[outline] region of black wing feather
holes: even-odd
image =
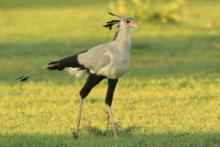
[[[84,52],[87,52],[85,51],[84,51],[80,53],[75,55],[64,58],[60,60],[51,62],[47,65],[46,69],[51,70],[58,70],[60,71],[67,67],[78,68],[85,69],[85,67],[79,63],[77,57],[78,59],[78,55]]]

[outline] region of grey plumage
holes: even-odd
[[[90,49],[86,52],[84,52],[78,55],[78,59],[79,63],[85,67],[91,71],[89,72],[99,75],[107,77],[107,78],[116,79],[121,77],[127,69],[129,61],[129,51],[131,43],[131,32],[130,27],[127,27],[127,21],[132,24],[133,18],[126,16],[124,16],[119,23],[119,31],[116,39],[115,40],[108,43],[102,44],[97,46]],[[136,26],[135,22],[133,22],[132,26]],[[81,70],[74,70],[78,72],[80,71],[81,73]]]
[[[100,45],[96,47],[90,49],[86,52],[79,55],[78,58],[79,63],[83,65],[87,68],[93,73],[95,72],[95,73],[103,67],[109,64],[110,63],[110,59],[109,56],[106,55],[107,50],[111,49],[112,47],[108,44],[102,44],[104,45]]]

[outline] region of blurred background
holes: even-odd
[[[65,57],[113,39],[116,28],[110,31],[102,27],[105,22],[116,18],[108,15],[108,11],[123,15],[133,16],[138,21],[138,29],[134,30],[131,51],[131,61],[128,73],[123,77],[118,86],[113,104],[113,111],[120,136],[115,146],[141,146],[154,145],[159,146],[163,145],[172,146],[220,146],[220,98],[220,0],[214,0],[90,0],[0,0],[0,125],[0,146],[15,146],[19,145],[24,146],[43,145],[50,146],[69,146],[73,145],[84,146],[107,146],[111,142],[107,138],[111,136],[105,126],[105,116],[104,95],[106,88],[105,81],[90,95],[85,106],[82,127],[82,139],[76,142],[72,141],[70,129],[74,127],[78,103],[78,93],[85,79],[78,79],[65,73],[55,72],[44,73],[35,77],[25,84],[16,82],[15,79],[22,74],[31,73],[51,61]]]
[[[123,15],[129,15],[133,16],[137,19],[139,28],[133,32],[132,60],[130,70],[127,76],[131,78],[151,78],[169,76],[184,76],[203,77],[219,75],[219,46],[219,0],[214,0],[210,1],[204,0],[195,0],[191,1],[181,0],[133,0],[129,1],[123,0],[108,1],[103,0],[89,1],[57,0],[53,1],[47,0],[31,1],[33,0],[15,0],[11,1],[5,0],[1,0],[0,11],[1,18],[0,21],[0,64],[1,68],[0,81],[8,82],[24,72],[30,72],[52,60],[61,58],[89,48],[100,43],[112,40],[112,36],[114,35],[114,31],[109,31],[102,27],[105,22],[113,18],[106,13],[109,11]],[[58,74],[46,75],[37,77],[33,80],[52,80]],[[68,76],[64,73],[62,80]]]

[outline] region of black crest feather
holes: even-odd
[[[109,13],[109,15],[115,16],[120,18],[121,16],[118,15],[111,12],[107,12]]]
[[[106,22],[106,24],[102,26],[108,28],[110,31],[114,25],[119,23],[121,21],[116,19],[114,20],[113,20]],[[115,16],[120,18],[122,17],[111,12],[107,12],[109,13],[109,15]]]
[[[120,22],[120,20],[113,20],[106,22],[106,24],[102,26],[108,28],[110,31],[114,25]]]

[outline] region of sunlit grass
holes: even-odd
[[[148,135],[149,134],[162,134],[171,133],[171,135],[188,133],[186,137],[191,135],[215,133],[220,132],[220,120],[219,115],[220,111],[219,107],[220,103],[219,95],[220,79],[211,80],[175,79],[159,79],[157,80],[144,81],[134,80],[128,81],[126,80],[120,83],[116,92],[114,100],[113,109],[115,121],[118,126],[119,135],[119,139],[129,139],[130,135],[135,138],[139,139],[138,134]],[[32,82],[25,84],[0,84],[1,91],[0,112],[1,119],[0,123],[1,134],[6,137],[14,134],[36,134],[62,136],[64,134],[71,137],[72,128],[74,128],[78,105],[78,92],[83,82],[77,82],[70,84],[61,85],[51,82],[37,83]],[[101,83],[92,93],[85,102],[82,120],[82,134],[95,137],[91,145],[95,145],[97,140],[106,133],[109,138],[110,134],[106,127],[106,114],[104,102],[104,95],[106,88],[105,83]],[[199,138],[195,137],[192,141],[186,142],[186,145],[192,143],[201,144]],[[219,136],[210,136],[217,141],[212,141],[210,145],[217,145],[219,140]],[[166,143],[168,145],[180,145],[184,139],[174,144]],[[150,144],[149,140],[145,138],[142,144]],[[52,141],[49,136],[44,143],[48,143]],[[66,145],[71,145],[72,143],[65,142]],[[79,144],[79,142],[73,142],[73,144]],[[131,127],[130,131],[125,129]],[[3,144],[7,144],[3,139]],[[161,143],[162,139],[157,142]],[[206,135],[203,139],[207,139]],[[125,141],[124,145],[128,144]],[[52,144],[56,144],[54,141]],[[14,141],[18,143],[19,141]]]

